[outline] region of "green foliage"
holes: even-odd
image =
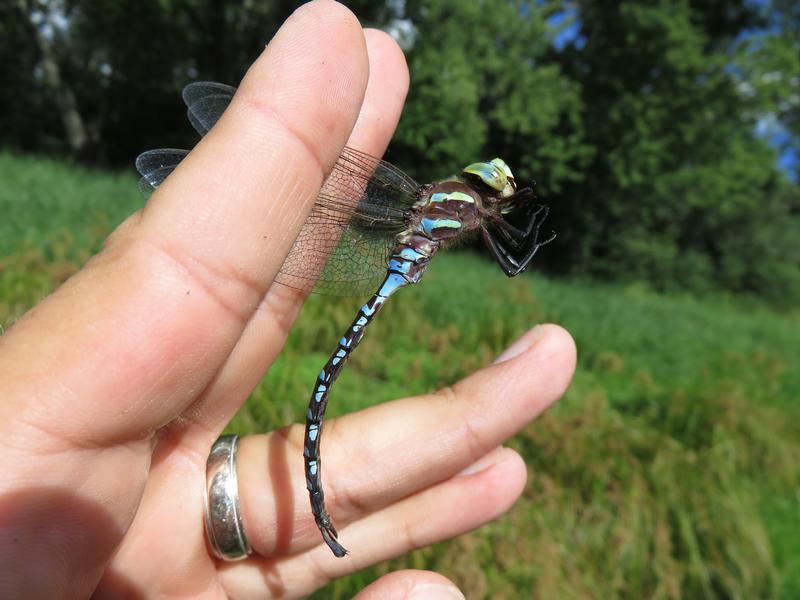
[[[558,65],[546,62],[551,38],[543,13],[522,2],[485,3],[438,1],[407,2],[405,15],[415,26],[414,42],[407,54],[412,80],[407,104],[392,148],[399,160],[421,178],[431,179],[457,170],[477,156],[495,154],[514,158],[514,167],[523,178],[536,174],[544,194],[560,190],[565,181],[580,179],[579,167],[589,151],[581,140],[579,87],[563,75]]]
[[[755,135],[756,121],[768,105],[753,102],[744,90],[732,49],[743,20],[754,27],[759,20],[739,10],[732,29],[708,20],[694,2],[618,2],[590,0],[578,3],[585,45],[564,52],[574,74],[591,74],[583,80],[584,126],[588,142],[596,151],[582,181],[566,190],[554,210],[563,242],[560,260],[564,268],[609,279],[645,280],[661,289],[707,290],[718,287],[755,294],[790,306],[800,298],[800,239],[794,234],[800,226],[800,191],[776,170],[774,151]]]
[[[0,171],[3,183],[0,189],[0,251],[0,257],[5,257],[21,249],[32,248],[48,252],[53,251],[81,262],[91,253],[99,250],[99,245],[113,227],[125,217],[143,205],[143,200],[136,187],[136,180],[131,173],[118,174],[104,173],[70,164],[40,157],[19,157],[0,150]],[[63,240],[65,231],[69,232],[70,241]]]
[[[26,310],[44,297],[76,271],[93,253],[97,252],[108,233],[124,218],[142,205],[134,176],[103,173],[50,159],[31,157],[19,157],[0,151],[0,176],[5,184],[0,187],[0,212],[4,217],[0,222],[0,329],[7,327]]]
[[[790,137],[781,143],[794,148],[795,152],[800,152],[800,85],[800,5],[793,0],[770,0],[762,4],[763,17],[768,25],[767,31],[758,31],[742,39],[736,53],[736,64],[741,70],[742,90],[749,100],[754,111],[760,114],[773,127],[779,123],[788,130]],[[795,162],[794,167],[795,181],[800,175],[800,169]]]

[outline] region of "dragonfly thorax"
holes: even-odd
[[[411,232],[422,235],[435,242],[439,242],[462,236],[480,227],[483,203],[481,194],[465,181],[460,178],[454,178],[423,187],[409,222]]]

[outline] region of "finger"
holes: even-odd
[[[435,572],[418,570],[401,570],[384,575],[369,585],[355,596],[353,600],[409,600],[413,598],[428,600],[464,600],[464,596],[458,588],[447,578]]]
[[[501,447],[490,452],[455,476],[387,506],[353,523],[347,530],[352,540],[354,560],[358,568],[454,537],[475,529],[505,513],[519,497],[524,488],[527,476],[526,466],[522,458],[513,450]],[[328,559],[327,554],[315,548],[314,553]]]
[[[319,188],[324,173],[336,159],[359,113],[369,71],[361,26],[348,10],[334,2],[313,2],[295,12],[248,72],[230,107],[221,120],[156,193],[138,219],[92,263],[3,337],[4,347],[11,361],[0,361],[13,398],[25,399],[34,418],[60,430],[61,438],[79,435],[81,444],[101,446],[141,436],[175,417],[208,383],[235,346],[245,326],[283,260]],[[30,364],[48,377],[19,378],[19,373],[30,373]],[[41,396],[42,402],[30,403],[31,396]]]
[[[279,353],[294,319],[301,305],[304,294],[276,283],[268,293],[248,323],[236,347],[200,399],[185,416],[191,421],[200,425],[199,434],[192,442],[199,448],[207,448],[210,442],[208,435],[215,436],[227,423]],[[370,70],[368,83],[360,113],[347,145],[377,156],[382,155],[397,125],[408,88],[408,70],[402,51],[393,39],[381,31],[367,29],[365,33]],[[186,435],[181,442],[186,443]]]
[[[309,551],[279,559],[253,558],[240,564],[225,566],[220,579],[230,596],[262,596],[266,593],[274,594],[275,590],[265,588],[266,574],[300,594],[309,593],[332,580],[375,563],[467,532],[503,514],[521,494],[526,480],[525,462],[511,449],[497,448],[469,469],[456,476],[375,512],[347,527],[351,540],[351,554],[344,560],[333,557],[326,546],[320,545]]]
[[[328,509],[333,516],[345,548],[350,546],[348,524],[437,483],[447,480],[511,437],[562,395],[574,371],[575,351],[571,336],[557,326],[539,326],[518,341],[525,349],[515,357],[481,370],[453,387],[453,391],[390,402],[331,421],[323,438],[324,482]],[[309,508],[302,461],[302,429],[298,426],[278,434],[248,437],[241,444],[238,470],[243,519],[255,550],[262,555],[299,552],[322,543]]]

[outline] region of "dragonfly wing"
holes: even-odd
[[[174,170],[177,166],[189,153],[187,150],[165,148],[147,151],[139,155],[136,159],[135,163],[137,171],[140,173],[139,188],[145,197],[148,197]]]
[[[223,84],[214,82],[193,82],[184,87],[182,94],[183,99],[187,107],[187,115],[193,127],[201,136],[205,136],[219,119],[230,103],[237,88]]]
[[[379,159],[345,146],[333,170],[322,186],[316,202],[275,281],[294,288],[329,295],[351,295],[373,292],[385,275],[388,257],[396,243],[395,236],[406,228],[409,210],[416,200],[418,184],[397,168]]]
[[[420,185],[401,170],[393,165],[381,159],[355,149],[345,146],[342,151],[331,175],[346,181],[357,181],[370,186],[369,192],[378,192],[382,189],[387,190],[396,190],[385,198],[388,203],[396,203],[409,206],[416,202],[416,194]]]
[[[343,227],[330,238],[322,238],[319,231],[306,224],[302,229],[275,281],[292,288],[325,295],[340,296],[366,295],[375,291],[386,272],[387,259],[394,245],[393,238],[347,226]]]
[[[399,169],[380,159],[346,146],[323,185],[314,206],[291,249],[276,281],[301,290],[333,295],[349,295],[371,292],[384,276],[389,255],[395,244],[395,236],[405,229],[410,207],[416,202],[419,185]],[[235,87],[213,82],[195,82],[186,86],[182,94],[190,121],[201,136],[207,134],[228,107],[236,91]],[[159,149],[143,153],[136,159],[136,167],[142,176],[139,183],[141,191],[147,196],[158,187],[186,156],[189,151],[173,149]]]

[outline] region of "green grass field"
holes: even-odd
[[[437,258],[421,285],[405,291],[385,308],[337,385],[329,410],[334,416],[397,397],[425,392],[452,382],[492,360],[511,340],[538,321],[559,322],[573,333],[580,353],[576,380],[562,402],[511,441],[529,465],[529,480],[522,498],[503,519],[459,539],[419,551],[339,581],[317,594],[321,598],[347,598],[379,574],[402,567],[434,569],[454,579],[470,598],[644,598],[799,598],[800,590],[800,315],[727,299],[656,295],[641,287],[624,287],[546,278],[533,273],[510,281],[483,255],[457,251]],[[4,327],[75,271],[99,245],[111,227],[141,204],[133,176],[95,173],[61,163],[0,153],[0,211],[0,323]],[[310,298],[282,354],[230,427],[239,432],[264,431],[302,419],[313,379],[362,299]],[[546,251],[558,252],[557,242]]]

